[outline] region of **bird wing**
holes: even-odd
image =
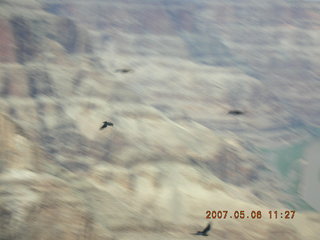
[[[204,228],[203,233],[207,233],[210,229],[211,227],[210,222],[205,229]]]
[[[239,110],[231,110],[227,113],[234,115],[240,115],[244,114],[244,112]]]

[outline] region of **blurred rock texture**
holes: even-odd
[[[312,212],[297,212],[295,219],[283,220],[268,219],[267,212],[272,209],[285,209],[283,203],[292,200],[276,171],[259,156],[250,150],[251,145],[268,146],[298,141],[307,137],[308,133],[290,129],[290,125],[318,124],[319,58],[318,50],[319,4],[270,1],[226,1],[128,1],[72,1],[2,0],[0,7],[0,239],[13,240],[59,239],[63,240],[152,239],[195,239],[190,233],[198,230],[206,224],[205,214],[206,210],[262,210],[265,218],[258,220],[214,220],[209,239],[244,239],[248,240],[287,239],[315,240],[319,236],[320,215]],[[239,119],[226,114],[230,108],[241,108],[248,113]],[[115,126],[99,132],[100,123],[105,120],[111,120]],[[135,70],[125,75],[115,71],[123,67]]]

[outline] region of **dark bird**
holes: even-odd
[[[117,69],[116,72],[127,73],[134,71],[131,69],[124,68],[126,69]]]
[[[239,110],[230,110],[228,113],[228,114],[233,115],[240,115],[244,114],[244,112]]]
[[[193,235],[197,235],[208,236],[208,234],[206,234],[210,231],[211,227],[211,225],[209,222],[208,224],[204,230],[203,231],[199,231]]]
[[[105,121],[104,121],[102,126],[100,127],[100,131],[101,130],[108,127],[109,126],[113,126],[113,123]]]

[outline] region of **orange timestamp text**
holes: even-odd
[[[265,212],[258,210],[247,211],[243,210],[236,211],[218,210],[219,211],[213,210],[212,211],[208,210],[207,209],[205,218],[208,219],[260,219],[264,218],[275,219],[293,219],[295,215],[295,210],[275,211],[267,211]]]

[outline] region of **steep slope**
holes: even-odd
[[[240,3],[236,1],[191,1],[187,3],[179,1],[121,1],[116,4],[107,0],[88,4],[84,2],[68,1],[68,3],[45,3],[43,9],[61,16],[69,16],[83,24],[94,33],[99,53],[104,63],[110,70],[125,66],[134,68],[136,73],[122,78],[133,88],[137,88],[147,103],[160,105],[161,111],[176,119],[192,119],[212,129],[220,129],[223,134],[233,131],[249,142],[265,147],[274,147],[285,142],[296,142],[304,140],[309,135],[305,130],[305,126],[317,125],[318,113],[318,98],[319,82],[317,78],[319,68],[317,59],[318,35],[312,30],[318,27],[317,23],[319,3],[311,1],[298,2],[294,1],[244,1]],[[235,119],[224,115],[231,108],[240,108],[248,111],[248,116]]]
[[[233,239],[236,235],[242,239],[268,239],[275,234],[282,239],[313,239],[317,233],[311,225],[317,226],[320,220],[316,214],[303,214],[297,213],[297,217],[290,222],[292,226],[287,226],[287,222],[275,222],[266,218],[268,209],[255,197],[248,191],[229,185],[214,177],[211,173],[200,166],[195,168],[187,164],[169,161],[159,161],[151,166],[148,162],[136,165],[130,169],[118,167],[113,164],[100,164],[86,174],[75,175],[57,166],[40,152],[39,156],[34,158],[42,166],[41,170],[36,169],[30,170],[28,158],[17,155],[10,160],[20,164],[3,165],[8,157],[2,153],[1,158],[0,189],[1,239],[54,239],[58,238],[63,240],[82,239],[124,239],[147,234],[152,239],[164,239],[168,237],[174,239],[191,238],[188,229],[193,229],[205,215],[207,209],[227,209],[231,211],[242,209],[247,211],[259,209],[263,212],[264,218],[258,221],[240,221],[236,223],[226,220],[216,220],[212,236],[216,239]],[[22,137],[20,128],[8,118],[0,115],[1,125],[6,131],[0,131],[1,140],[6,135],[9,142],[13,138]],[[30,145],[23,150],[32,152],[38,147],[27,138],[23,137],[24,141]],[[4,152],[15,152],[20,150],[11,147],[3,141],[1,147]],[[308,229],[294,227],[300,224],[309,224]]]
[[[115,3],[107,0],[88,3],[81,1],[71,1],[59,3],[51,3],[47,0],[43,5],[45,10],[60,16],[68,16],[85,26],[94,36],[97,52],[103,65],[117,76],[117,80],[139,95],[143,102],[155,108],[168,118],[178,124],[196,122],[210,129],[223,138],[232,138],[236,135],[246,147],[260,152],[269,163],[273,165],[283,177],[283,181],[287,186],[287,190],[299,197],[298,191],[303,167],[301,158],[306,144],[312,140],[314,136],[319,137],[319,107],[318,55],[318,34],[314,30],[318,28],[318,13],[319,3],[310,1],[238,1],[187,1],[119,1]],[[244,115],[236,117],[226,114],[231,109],[239,109],[245,111]],[[116,70],[123,68],[133,69],[129,74],[122,74]],[[303,201],[297,205],[305,205]]]
[[[276,118],[265,116],[275,110],[281,110],[275,101],[270,101],[269,92],[264,93],[264,84],[242,69],[228,49],[218,50],[227,45],[216,40],[219,47],[211,50],[218,55],[227,55],[221,60],[203,54],[207,51],[189,48],[200,40],[193,35],[190,40],[185,32],[176,33],[178,24],[189,27],[188,14],[179,14],[187,20],[171,20],[180,5],[168,6],[169,2],[121,2],[99,1],[88,4],[83,1],[69,1],[65,3],[45,3],[30,1],[1,1],[1,25],[3,32],[0,41],[5,44],[0,64],[0,110],[9,117],[0,116],[1,162],[0,213],[3,239],[123,239],[148,235],[152,239],[187,239],[192,237],[189,232],[202,224],[207,210],[262,210],[266,215],[270,208],[284,209],[283,201],[291,201],[293,197],[283,192],[285,185],[269,165],[245,148],[256,139],[264,141],[260,129],[275,127],[275,138],[279,137],[278,132],[291,116],[286,111]],[[215,229],[211,237],[217,239],[269,239],[275,236],[281,239],[314,239],[318,236],[319,214],[299,212],[290,222],[264,219],[260,221],[216,220]],[[232,107],[246,108],[248,115],[237,119],[225,114]],[[114,127],[99,131],[100,123],[105,120],[114,121]],[[280,135],[294,136],[295,141],[305,137],[286,129]],[[114,70],[126,67],[134,69],[126,75]],[[255,105],[259,105],[257,112],[248,111]],[[185,8],[193,9],[195,2]],[[240,136],[247,136],[245,144]],[[240,134],[236,137],[230,130]]]
[[[190,164],[189,159],[198,162],[204,162],[224,180],[239,184],[249,182],[249,178],[259,178],[253,171],[257,165],[263,165],[262,161],[246,153],[241,156],[243,161],[238,163],[236,154],[224,158],[225,142],[208,129],[192,121],[180,122],[176,117],[180,104],[189,105],[189,101],[182,102],[178,100],[173,104],[177,107],[172,116],[162,114],[152,102],[153,96],[157,96],[157,92],[148,92],[146,85],[144,90],[148,95],[141,93],[139,88],[126,80],[111,73],[101,65],[95,55],[84,47],[91,43],[85,30],[70,20],[43,13],[39,10],[38,14],[9,17],[8,23],[12,27],[7,31],[14,37],[18,55],[22,54],[20,50],[25,48],[23,44],[34,49],[25,42],[19,42],[20,36],[27,35],[36,42],[34,53],[28,50],[23,57],[16,55],[16,63],[5,63],[1,65],[2,92],[1,109],[14,118],[24,127],[35,135],[40,145],[60,164],[69,169],[86,171],[102,161],[109,162],[123,166],[130,166],[153,159],[179,159],[183,162]],[[244,166],[240,173],[220,174],[225,165],[224,159],[229,159],[231,165],[236,167]],[[98,131],[99,123],[106,118],[111,118],[116,127],[105,131]],[[157,80],[159,84],[167,77],[159,75]],[[240,146],[238,152],[244,152],[244,148]],[[167,90],[166,94],[177,94]],[[35,10],[40,6],[34,5]],[[159,87],[159,91],[165,90]],[[145,79],[141,77],[139,81]]]
[[[47,239],[98,239],[99,231],[93,223],[91,218],[90,212],[81,198],[78,198],[76,193],[71,185],[62,179],[54,176],[55,173],[63,174],[63,170],[56,166],[42,151],[32,140],[22,128],[6,116],[0,114],[0,135],[1,139],[0,146],[1,151],[0,156],[0,213],[1,217],[0,224],[1,228],[0,235],[0,239],[43,239],[44,236]],[[103,239],[108,239],[108,234],[104,234]]]

